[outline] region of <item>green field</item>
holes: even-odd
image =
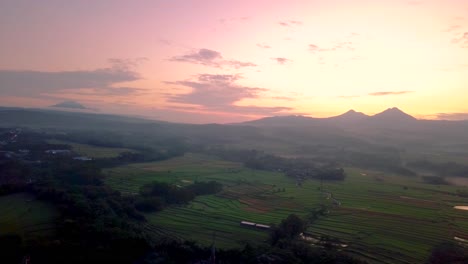
[[[341,206],[332,209],[329,215],[320,219],[307,230],[312,233],[318,235],[325,235],[338,238],[349,246],[346,250],[373,260],[380,263],[422,263],[428,255],[433,246],[443,241],[453,241],[455,236],[468,238],[468,211],[455,210],[452,206],[468,204],[468,199],[455,196],[456,191],[460,187],[450,186],[436,186],[421,183],[418,178],[406,178],[393,175],[385,175],[375,172],[361,172],[355,169],[347,169],[348,177],[343,183],[335,184],[327,184],[326,188],[330,190],[341,203]]]
[[[206,245],[211,243],[215,234],[218,247],[239,247],[245,241],[260,243],[267,238],[268,232],[241,227],[239,223],[243,220],[266,224],[277,224],[291,213],[305,216],[314,208],[323,203],[330,205],[332,201],[319,192],[320,182],[312,180],[306,181],[301,187],[297,187],[295,181],[279,173],[249,170],[236,163],[222,161],[212,157],[190,154],[185,156],[161,162],[135,164],[106,170],[106,183],[124,194],[136,196],[140,185],[154,181],[162,181],[182,185],[189,184],[194,181],[216,180],[224,184],[224,190],[216,195],[200,196],[188,205],[170,207],[160,212],[147,214],[148,222],[146,228],[156,236],[165,235],[194,240]],[[453,205],[468,205],[468,199],[455,196],[456,190],[463,187],[449,186],[437,186],[425,184],[417,177],[409,178],[348,167],[346,180],[342,182],[324,182],[324,189],[342,204],[333,207],[327,215],[322,217],[307,229],[315,237],[326,236],[337,238],[346,246],[342,250],[376,263],[422,263],[429,254],[430,249],[438,243],[445,241],[453,241],[455,236],[468,239],[468,211],[453,210]]]
[[[48,143],[53,144],[62,144],[69,145],[73,151],[82,156],[85,156],[93,158],[113,158],[118,157],[121,153],[126,152],[135,152],[137,151],[125,148],[117,148],[101,147],[85,144],[76,143],[68,141],[56,140],[49,140]]]
[[[18,234],[24,239],[32,239],[38,237],[49,237],[54,234],[54,230],[55,226],[54,222],[58,214],[54,207],[44,202],[35,199],[35,197],[26,193],[18,193],[4,196],[0,196],[0,208],[2,208],[0,215],[0,234]]]

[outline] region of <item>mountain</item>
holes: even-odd
[[[394,108],[390,108],[386,110],[371,117],[372,120],[382,122],[406,122],[417,121],[417,119],[412,116],[407,114],[399,109],[395,107]]]
[[[363,120],[365,120],[370,117],[361,112],[357,112],[354,110],[349,110],[349,111],[343,114],[336,116],[327,118],[323,118],[326,120],[337,123],[352,123],[359,122]]]
[[[395,123],[403,123],[407,124],[408,122],[417,121],[417,119],[405,113],[398,108],[394,107],[372,116],[369,116],[363,113],[352,110],[340,115],[326,118],[314,118],[310,117],[293,115],[289,116],[280,116],[268,117],[256,120],[240,123],[244,125],[263,126],[308,126],[320,124],[321,125],[327,125],[332,126],[336,125],[340,126],[347,125],[345,126],[354,125],[366,125],[371,126],[374,124],[379,126],[387,124],[390,125],[395,125]]]
[[[78,109],[88,109],[88,108],[81,104],[75,101],[64,101],[62,102],[54,105],[48,106],[51,107],[61,108]]]
[[[239,123],[237,123],[241,125],[264,126],[299,126],[310,125],[310,124],[319,119],[310,117],[298,115],[291,115],[287,116],[279,116],[267,117],[255,120]]]

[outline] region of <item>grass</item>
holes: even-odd
[[[73,151],[82,156],[85,156],[93,158],[113,158],[118,157],[121,153],[126,152],[135,152],[135,150],[124,148],[119,148],[101,147],[85,144],[76,143],[68,141],[56,140],[49,140],[48,143],[53,144],[63,144],[71,146],[72,150]]]
[[[34,196],[26,193],[17,193],[0,197],[0,207],[2,209],[0,216],[0,234],[18,234],[24,239],[31,239],[37,237],[51,237],[54,233],[54,221],[58,216],[58,212],[50,204],[36,200]]]
[[[166,235],[187,239],[195,240],[204,245],[210,245],[215,235],[217,247],[228,248],[242,246],[244,242],[261,243],[267,239],[268,232],[241,227],[239,223],[243,220],[265,224],[277,224],[292,213],[304,216],[322,203],[331,204],[331,199],[326,199],[319,192],[320,181],[307,180],[301,187],[297,187],[295,181],[279,173],[250,170],[237,163],[223,161],[207,156],[189,154],[184,156],[161,162],[134,164],[106,170],[106,183],[125,194],[136,195],[140,186],[153,181],[162,181],[182,185],[189,184],[194,181],[216,180],[224,184],[224,190],[216,195],[200,196],[187,205],[170,207],[160,212],[147,214],[148,222],[146,228],[157,237]],[[375,263],[423,263],[433,246],[444,241],[453,241],[454,236],[468,239],[468,211],[453,210],[453,205],[468,205],[468,199],[456,196],[457,186],[438,186],[426,184],[416,177],[412,178],[353,168],[346,168],[347,178],[342,182],[324,182],[324,189],[332,194],[342,204],[332,208],[328,214],[322,217],[309,227],[307,231],[316,236],[327,236],[337,238],[349,246],[344,251]]]

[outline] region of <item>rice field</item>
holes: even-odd
[[[51,237],[54,233],[55,225],[54,221],[58,217],[58,213],[53,206],[41,201],[35,199],[35,197],[26,193],[18,193],[4,196],[0,196],[0,207],[2,210],[0,213],[0,234],[18,234],[24,239],[32,239],[38,237]]]
[[[174,206],[159,212],[147,214],[148,223],[145,227],[157,237],[168,236],[196,241],[204,245],[210,245],[215,237],[217,248],[229,248],[242,246],[244,242],[261,243],[267,239],[268,232],[240,226],[240,221],[248,221],[269,225],[278,223],[292,213],[304,216],[321,204],[332,205],[332,198],[319,192],[320,181],[308,180],[299,188],[293,180],[279,173],[250,170],[237,163],[227,162],[203,155],[188,154],[188,155],[162,162],[135,164],[106,170],[106,183],[125,194],[135,195],[143,184],[155,181],[162,181],[182,185],[198,181],[215,180],[224,184],[224,190],[216,195],[200,196],[185,206]],[[346,168],[347,178],[342,182],[324,182],[323,186],[326,193],[330,193],[340,204],[332,206],[328,213],[309,226],[308,232],[316,237],[326,236],[338,239],[348,246],[341,250],[375,263],[423,263],[434,245],[444,241],[453,241],[455,236],[464,239],[468,239],[468,211],[456,210],[452,207],[459,205],[468,205],[468,199],[456,196],[456,190],[464,187],[450,186],[440,186],[425,184],[418,177],[411,178],[354,168]]]

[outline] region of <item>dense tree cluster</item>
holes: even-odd
[[[149,211],[157,211],[162,209],[166,206],[172,204],[182,204],[187,203],[199,195],[203,195],[214,194],[222,190],[222,184],[215,181],[208,182],[196,182],[193,184],[183,187],[179,187],[179,186],[161,182],[156,182],[142,186],[140,192],[141,197],[136,201],[136,208],[142,211],[148,212]]]
[[[223,148],[211,148],[204,151],[230,161],[242,162],[246,167],[259,170],[275,171],[284,172],[286,176],[302,180],[309,178],[328,180],[344,180],[346,176],[343,169],[332,164],[324,165],[316,165],[313,161],[305,159],[296,159],[290,158],[290,159],[277,156],[254,150],[227,150]]]
[[[445,176],[468,177],[468,166],[461,164],[453,162],[440,163],[436,163],[426,160],[422,160],[418,161],[415,161],[407,164],[410,166],[428,171],[435,172],[439,176],[445,177]]]

